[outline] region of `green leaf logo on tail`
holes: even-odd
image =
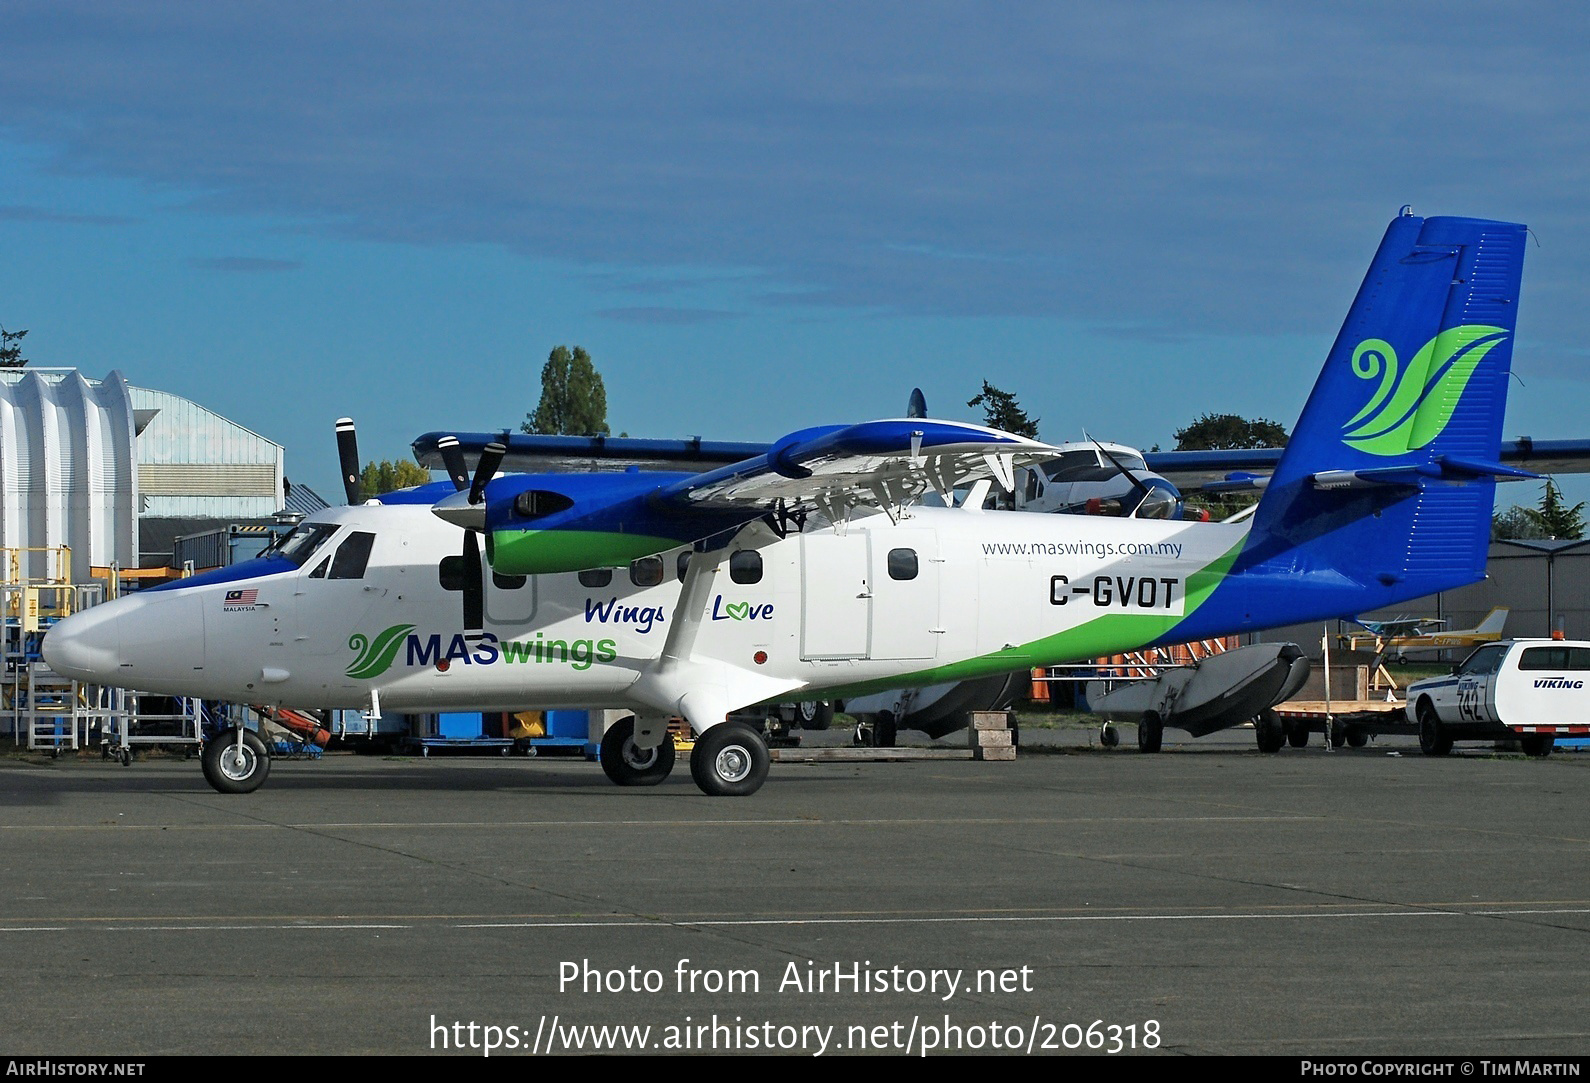
[[[358,656],[346,671],[346,676],[353,679],[366,679],[378,676],[390,668],[398,651],[415,626],[411,624],[391,626],[381,633],[371,642],[362,634],[356,633],[349,639],[349,647],[358,652]]]
[[[1461,325],[1438,333],[1401,368],[1393,346],[1381,339],[1366,339],[1357,346],[1352,357],[1353,372],[1361,379],[1380,381],[1368,401],[1344,426],[1344,444],[1376,456],[1396,456],[1425,447],[1439,436],[1452,417],[1476,368],[1492,348],[1507,338],[1507,329],[1485,325]]]

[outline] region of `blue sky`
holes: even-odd
[[[335,495],[332,420],[354,415],[366,457],[398,457],[422,430],[516,427],[538,399],[540,365],[555,344],[585,345],[605,377],[614,432],[756,441],[809,425],[897,415],[916,384],[937,416],[962,417],[984,378],[1017,394],[1051,440],[1090,434],[1149,447],[1208,411],[1269,417],[1291,426],[1387,220],[1399,209],[1525,220],[1539,239],[1528,255],[1507,433],[1542,438],[1590,437],[1585,270],[1590,269],[1588,8],[1557,4],[959,4],[87,3],[10,1],[0,11],[0,323],[29,330],[28,357],[183,394],[288,446],[288,475]]]

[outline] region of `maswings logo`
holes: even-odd
[[[1376,456],[1394,456],[1425,447],[1439,436],[1450,421],[1472,375],[1484,357],[1510,334],[1506,329],[1487,325],[1464,325],[1441,331],[1401,367],[1393,347],[1383,339],[1367,339],[1359,344],[1352,356],[1353,371],[1360,379],[1380,381],[1368,402],[1344,426],[1343,441],[1349,446]]]
[[[537,632],[534,639],[501,641],[491,632],[472,639],[458,632],[446,641],[438,633],[423,637],[414,633],[415,625],[396,625],[388,628],[371,641],[358,632],[349,639],[349,646],[358,655],[345,672],[351,679],[370,679],[380,676],[393,666],[400,651],[405,651],[404,665],[411,667],[432,666],[445,671],[455,662],[470,665],[541,663],[565,664],[577,671],[588,670],[594,663],[610,663],[617,659],[617,642],[612,639],[547,639],[543,632]]]
[[[390,627],[379,635],[372,644],[363,634],[357,633],[349,639],[349,647],[359,653],[355,660],[345,672],[348,677],[355,679],[373,678],[385,672],[391,665],[398,651],[403,647],[406,638],[416,627],[410,624]]]

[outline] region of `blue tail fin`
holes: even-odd
[[[1527,230],[1519,224],[1451,217],[1422,219],[1405,214],[1392,221],[1254,518],[1253,530],[1236,566],[1264,582],[1270,575],[1291,579],[1290,599],[1321,617],[1357,612],[1472,582],[1484,576],[1496,477],[1519,474],[1497,463]]]

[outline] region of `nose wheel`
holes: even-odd
[[[246,730],[232,729],[219,734],[205,744],[201,757],[201,764],[206,779],[213,788],[222,794],[239,794],[252,792],[262,785],[269,773],[270,759],[265,743],[254,733]]]

